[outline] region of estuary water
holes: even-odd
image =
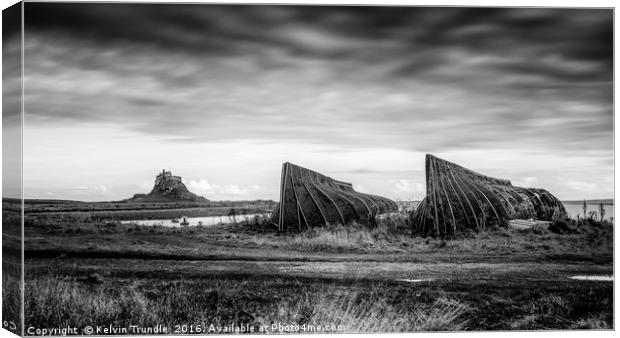
[[[583,206],[583,202],[577,203],[571,203],[563,202],[568,214],[572,218],[577,218],[577,216],[584,218]],[[603,205],[605,211],[604,215],[604,219],[609,221],[613,221],[614,211],[614,205],[607,204]],[[600,211],[600,204],[586,204],[586,212],[587,216],[592,211],[596,212],[596,219],[598,219]]]
[[[148,226],[155,226],[155,225],[171,227],[196,226],[210,226],[222,224],[229,224],[254,221],[257,217],[262,218],[271,216],[269,214],[241,214],[243,215],[227,216],[219,216],[197,217],[184,217],[189,224],[185,225],[181,225],[183,218],[176,219],[176,223],[173,219],[153,219],[129,220],[121,221],[122,224],[134,224]]]

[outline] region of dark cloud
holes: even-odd
[[[355,147],[392,147],[432,152],[466,148],[541,147],[550,151],[565,151],[568,143],[572,150],[612,149],[612,10],[595,9],[549,9],[315,6],[291,6],[26,3],[26,108],[30,123],[105,122],[180,142],[194,142],[237,139],[310,142]]]
[[[8,41],[16,37],[19,38],[21,31],[21,26],[22,22],[21,17],[21,3],[17,3],[7,8],[2,11],[2,34],[3,42]]]
[[[2,51],[2,82],[3,80],[2,116],[4,125],[16,125],[20,122],[21,100],[21,72],[22,68],[20,43],[21,39],[21,2],[2,10],[2,42],[3,46]]]

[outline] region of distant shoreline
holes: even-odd
[[[613,205],[614,203],[614,199],[593,199],[591,200],[585,200],[586,204],[604,204]],[[567,201],[562,201],[562,203],[567,204],[583,204],[584,200],[571,200]]]
[[[24,202],[28,204],[46,203],[53,204],[66,204],[71,203],[82,204],[93,204],[100,203],[104,204],[123,203],[127,203],[127,200],[115,201],[103,201],[91,202],[70,200],[50,199],[25,199]],[[608,199],[595,199],[585,200],[587,204],[599,204],[614,205],[614,198]],[[203,204],[229,202],[227,203],[260,202],[275,202],[277,201],[264,200],[259,200],[226,201],[212,201],[203,203]],[[10,203],[16,203],[21,202],[21,198],[3,197],[3,202]],[[567,204],[583,204],[584,200],[563,200],[562,203]],[[399,202],[412,203],[420,203],[421,201],[417,200],[407,201],[403,200]],[[187,201],[171,201],[167,203],[182,203]],[[193,202],[196,204],[201,204],[198,202]]]

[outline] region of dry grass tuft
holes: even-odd
[[[305,324],[311,327],[322,326],[327,326],[351,333],[431,331],[453,331],[466,329],[467,320],[463,318],[471,308],[455,299],[440,298],[433,304],[426,304],[411,308],[404,308],[389,304],[382,298],[376,296],[354,292],[348,292],[335,295],[331,292],[311,295],[307,294],[299,300],[293,301],[287,300],[280,303],[277,312],[268,314],[260,320],[265,323],[274,322],[290,323],[301,326]]]

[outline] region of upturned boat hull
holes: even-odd
[[[564,205],[555,196],[543,189],[514,187],[509,180],[495,178],[483,175],[458,165],[427,154],[426,159],[426,186],[427,194],[412,216],[412,223],[415,233],[436,236],[454,234],[465,229],[481,230],[491,225],[504,225],[508,220],[518,218],[527,219],[550,220],[567,217]]]
[[[378,214],[383,213],[397,211],[398,207],[395,202],[384,197],[356,192],[350,183],[339,181],[305,168],[287,162],[282,165],[280,196],[280,202],[274,211],[272,218],[272,222],[278,225],[279,231],[292,230],[304,230],[329,224],[348,224],[352,222],[366,223]]]

